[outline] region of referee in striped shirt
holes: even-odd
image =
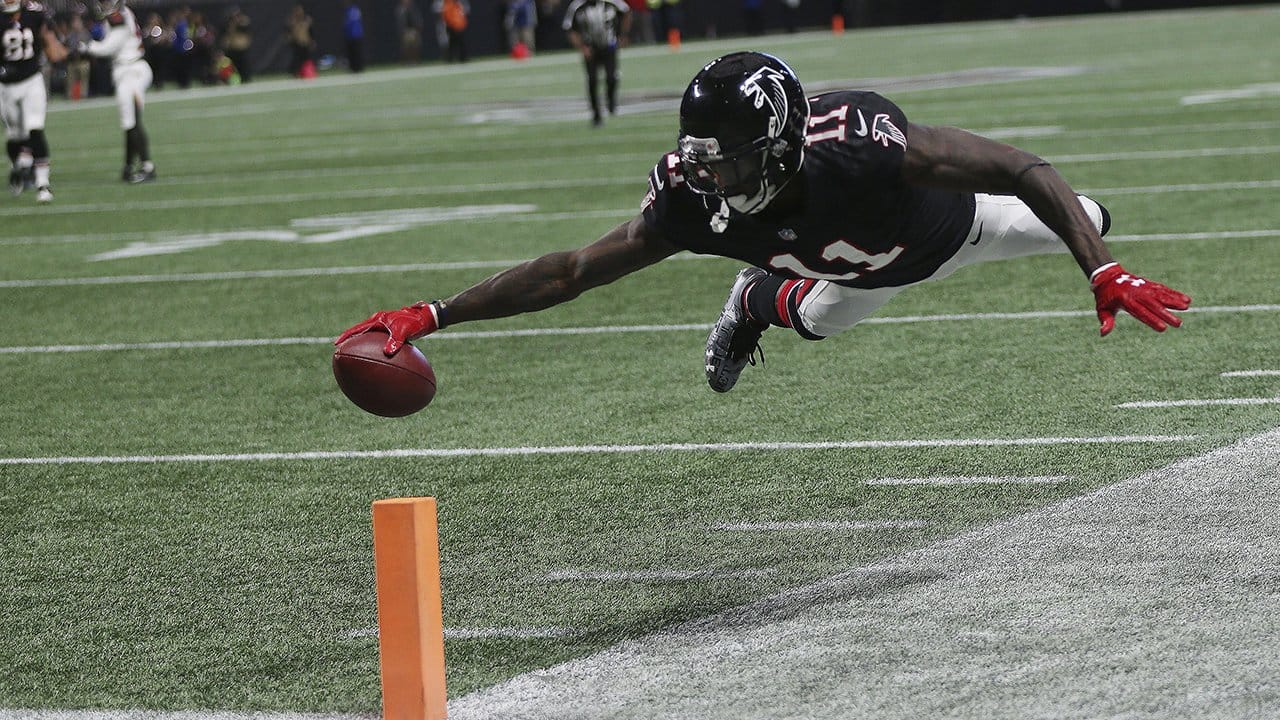
[[[583,54],[586,72],[587,89],[593,115],[593,125],[598,126],[603,123],[598,88],[599,70],[603,68],[605,73],[608,112],[616,115],[618,80],[617,67],[619,46],[625,43],[629,33],[631,18],[629,6],[622,0],[573,0],[568,6],[563,24],[571,44]]]

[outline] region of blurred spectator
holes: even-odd
[[[234,63],[222,50],[215,50],[213,53],[213,74],[215,83],[227,85],[239,85],[242,81],[242,77]]]
[[[395,10],[395,18],[397,34],[400,45],[400,60],[404,63],[417,63],[420,59],[423,33],[425,28],[424,18],[414,0],[399,0]]]
[[[306,12],[301,4],[296,4],[293,8],[287,21],[286,29],[291,52],[289,73],[297,77],[307,77],[314,76],[315,66],[313,57],[314,47],[314,42],[311,31],[312,19]]]
[[[195,46],[190,37],[189,11],[186,7],[172,11],[170,17],[169,24],[171,31],[170,75],[181,88],[188,88],[191,82],[192,66],[191,53]]]
[[[681,29],[680,0],[647,0],[656,36],[659,42],[671,42],[672,38],[678,39]]]
[[[574,0],[567,8],[563,25],[573,46],[581,53],[584,60],[588,95],[592,111],[592,126],[599,126],[603,123],[598,90],[598,78],[601,68],[605,73],[608,112],[616,115],[617,103],[618,77],[617,67],[619,47],[627,42],[631,18],[628,6],[621,0]]]
[[[560,33],[561,15],[559,10],[560,0],[537,0],[536,5],[538,22],[535,31],[536,46],[545,50],[555,48],[563,37]]]
[[[465,36],[471,10],[468,0],[435,0],[432,6],[438,17],[438,36],[441,46],[445,48],[446,60],[450,62],[466,62],[468,58]]]
[[[191,39],[191,64],[194,78],[204,85],[210,85],[215,83],[213,65],[216,46],[216,34],[201,12],[194,12],[190,14],[189,32]]]
[[[357,73],[364,72],[365,66],[364,33],[362,12],[355,0],[345,0],[343,31],[349,68],[352,72]]]
[[[153,12],[148,15],[145,23],[141,29],[143,36],[144,56],[146,61],[153,71],[153,87],[158,90],[162,88],[165,82],[170,76],[170,56],[172,52],[173,40],[171,30],[166,26],[159,13]]]
[[[763,19],[763,0],[742,0],[744,26],[748,35],[757,36],[764,34]]]
[[[655,40],[654,33],[654,28],[647,0],[626,0],[633,16],[630,39],[634,43],[647,44],[653,44]]]
[[[797,15],[801,0],[782,0],[783,15],[784,27],[788,33],[792,33],[796,32],[797,26]]]
[[[240,82],[248,83],[251,79],[251,72],[248,60],[248,56],[252,43],[252,32],[250,19],[239,7],[233,6],[229,11],[222,37],[221,47],[225,56],[235,68]],[[223,74],[219,71],[219,77]]]
[[[508,0],[505,22],[511,49],[513,53],[519,53],[518,49],[522,43],[528,52],[536,50],[536,42],[535,31],[537,24],[537,12],[535,0]]]

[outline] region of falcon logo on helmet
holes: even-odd
[[[721,198],[720,209],[712,223],[723,227],[733,211],[745,215],[762,211],[798,173],[803,162],[804,135],[809,115],[808,101],[799,82],[789,67],[777,58],[760,52],[741,52],[723,56],[704,67],[688,86],[681,103],[678,153],[690,188],[699,194]]]
[[[776,138],[782,129],[788,106],[785,89],[782,84],[785,79],[784,75],[776,69],[766,66],[757,71],[742,84],[743,94],[754,100],[754,108],[761,109],[767,104],[772,115],[769,120],[769,137]]]

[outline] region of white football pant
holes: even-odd
[[[115,86],[115,96],[119,110],[121,129],[128,131],[137,125],[137,109],[141,109],[145,103],[145,91],[150,87],[153,77],[151,68],[147,63],[139,61],[113,68],[112,76]]]
[[[25,140],[32,130],[44,130],[47,110],[47,94],[43,74],[37,73],[31,77],[15,84],[0,84],[0,113],[3,117],[7,140]]]

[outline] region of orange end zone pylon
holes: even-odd
[[[374,502],[372,508],[381,672],[383,696],[383,717],[387,720],[443,720],[447,715],[436,502],[433,497],[388,499]]]

